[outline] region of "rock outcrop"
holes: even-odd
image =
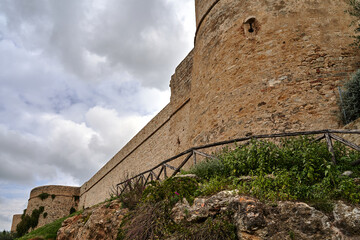
[[[236,226],[238,239],[246,240],[275,239],[325,239],[334,240],[341,239],[345,240],[349,239],[360,239],[360,210],[359,206],[351,206],[341,201],[333,202],[333,208],[324,213],[307,204],[302,202],[280,201],[269,204],[264,203],[252,197],[239,195],[236,191],[223,191],[209,197],[196,198],[191,206],[184,198],[182,202],[178,202],[172,210],[172,217],[175,222],[180,223],[185,222],[196,224],[205,220],[210,217],[214,218],[223,213],[231,213],[232,222]],[[121,208],[121,203],[116,200],[86,210],[80,215],[69,218],[63,222],[61,229],[58,232],[57,240],[74,239],[116,239],[121,223],[128,210]]]
[[[110,239],[108,240],[116,239],[123,217],[127,214],[128,210],[120,207],[121,205],[116,199],[115,201],[104,203],[100,205],[86,210],[80,215],[74,216],[67,219],[62,223],[62,226],[59,230],[57,234],[57,240],[67,240],[76,239],[80,240],[87,239]]]
[[[333,211],[326,214],[302,202],[281,201],[270,204],[265,204],[254,198],[240,195],[232,191],[223,191],[208,198],[196,198],[191,206],[185,199],[173,208],[173,217],[176,222],[186,221],[197,222],[209,217],[215,216],[223,212],[231,212],[233,220],[237,230],[238,239],[330,239],[360,239],[360,208],[348,205],[341,201],[335,202],[333,206]]]

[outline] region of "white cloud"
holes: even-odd
[[[20,213],[25,206],[30,189],[38,185],[51,184],[79,185],[86,181],[124,145],[163,107],[168,103],[170,96],[168,85],[175,68],[191,49],[195,30],[194,9],[194,0],[179,1],[175,0],[60,0],[0,0],[0,186],[0,227],[9,230],[11,214]]]

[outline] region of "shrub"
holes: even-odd
[[[31,216],[30,216],[26,214],[23,215],[22,218],[21,222],[17,225],[16,230],[18,236],[20,237],[22,236],[29,231],[30,228],[34,228],[33,229],[38,225],[38,221],[40,216],[40,214],[44,212],[44,207],[40,205],[39,209],[34,209],[32,212]]]
[[[231,180],[232,179],[216,176],[204,182],[200,187],[200,191],[202,195],[211,195],[226,189],[229,189],[234,187]]]
[[[360,117],[360,70],[358,70],[344,86],[345,90],[342,95],[342,101],[341,106],[343,113],[347,116],[343,116],[343,122],[347,124],[348,123],[355,120]]]
[[[145,203],[140,206],[138,206],[136,210],[131,213],[125,221],[119,234],[118,239],[131,240],[163,239],[163,237],[170,233],[170,229],[173,224],[170,216],[170,212],[164,202],[159,202],[155,203]]]
[[[360,186],[355,184],[353,178],[339,177],[344,171],[350,170],[354,172],[354,176],[360,177],[360,166],[352,167],[350,163],[360,158],[359,152],[351,151],[343,145],[338,143],[334,143],[334,150],[338,165],[334,166],[331,162],[331,155],[328,150],[326,142],[317,142],[310,138],[301,137],[299,138],[291,138],[285,139],[276,144],[271,142],[252,140],[249,145],[239,146],[234,150],[230,150],[226,147],[218,156],[219,160],[206,160],[199,168],[196,164],[189,172],[198,173],[206,180],[200,188],[200,193],[206,195],[214,193],[222,190],[236,187],[243,193],[252,195],[264,200],[306,200],[304,201],[323,199],[343,199],[355,203],[360,202]],[[212,166],[218,166],[222,165],[221,169],[227,169],[224,171],[220,170],[218,175],[207,170]],[[248,176],[252,177],[252,181],[243,181],[238,178],[241,176]],[[227,176],[222,175],[227,172]]]
[[[123,192],[121,196],[119,196],[119,200],[121,201],[124,208],[128,208],[131,210],[135,209],[135,208],[139,202],[141,200],[144,189],[144,186],[140,183],[134,183],[136,184],[131,184],[127,187],[127,191]]]
[[[42,200],[43,200],[47,199],[50,195],[47,193],[42,193],[39,195],[37,196]]]
[[[51,196],[52,200],[54,200],[56,196],[57,195],[53,194]]]
[[[162,201],[167,201],[170,207],[175,205],[178,201],[184,198],[190,203],[192,203],[195,197],[199,195],[198,188],[198,183],[196,179],[187,177],[178,177],[174,178],[169,178],[161,183],[157,182],[152,182],[144,191],[142,200],[145,202],[150,202],[154,203]]]
[[[360,2],[357,0],[348,0],[349,8],[347,12],[351,15],[355,17],[357,19],[351,23],[353,24],[357,24],[356,28],[355,29],[355,33],[359,33],[360,31],[360,23],[357,21],[360,20]],[[360,36],[358,35],[354,36],[355,39],[353,45],[359,47],[360,47]]]
[[[205,161],[201,162],[193,167],[193,168],[188,172],[194,174],[203,179],[207,179],[208,180],[213,177],[216,176],[222,177],[223,176],[228,176],[230,172],[229,171],[229,167],[225,166],[223,162],[217,159],[206,159]]]
[[[46,218],[48,214],[49,213],[45,212],[43,214],[43,218]]]
[[[221,216],[214,219],[210,218],[206,219],[205,222],[198,224],[193,224],[182,230],[178,239],[195,240],[201,239],[222,240],[233,240],[238,239],[236,233],[236,227],[232,224],[230,219],[223,216]]]

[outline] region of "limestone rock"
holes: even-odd
[[[331,240],[340,239],[360,239],[360,212],[359,208],[347,205],[340,201],[335,203],[334,209],[333,213],[326,214],[302,202],[279,201],[270,205],[263,203],[256,199],[251,197],[239,195],[236,191],[223,191],[209,197],[196,198],[191,206],[185,199],[176,204],[172,211],[173,220],[176,222],[187,221],[196,223],[210,217],[215,217],[220,213],[231,213],[233,223],[236,227],[239,239],[310,239],[327,239]]]
[[[120,208],[120,204],[117,200],[109,203],[105,203],[97,207],[90,209],[85,210],[81,215],[76,216],[66,219],[63,223],[57,234],[57,240],[70,240],[93,239],[116,239],[120,225],[124,216],[127,214],[128,210]]]
[[[335,226],[336,226],[342,230],[342,232],[348,236],[360,236],[360,208],[355,207],[344,204],[341,200],[335,205],[333,213],[335,220]]]

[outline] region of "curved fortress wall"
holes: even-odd
[[[40,227],[62,217],[69,216],[71,208],[78,209],[79,198],[80,194],[80,187],[56,186],[51,185],[49,186],[43,186],[34,188],[31,192],[26,211],[26,215],[31,215],[33,210],[38,209],[41,207],[44,207],[44,212],[40,215],[38,224],[36,228]],[[21,220],[21,215],[14,215],[11,230],[16,232],[16,226]]]
[[[352,20],[348,13],[343,12],[348,8],[345,0],[254,0],[250,1],[230,0],[196,0],[198,26],[194,54],[193,76],[191,88],[191,111],[190,122],[193,127],[190,138],[192,146],[247,135],[274,132],[332,128],[340,128],[337,102],[338,92],[337,88],[359,65],[359,57],[355,50],[349,46],[353,41],[351,37],[354,31],[348,27]]]

